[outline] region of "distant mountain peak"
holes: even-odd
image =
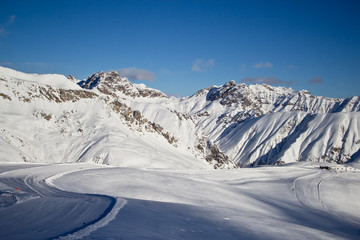
[[[107,72],[100,71],[100,72],[95,73],[90,76],[85,80],[78,83],[78,85],[85,89],[90,89],[90,90],[97,87],[101,84],[107,84],[107,85],[111,84],[112,86],[113,87],[120,84],[121,82],[121,85],[127,84],[128,85],[133,85],[125,78],[121,78],[119,74],[115,71]]]
[[[100,71],[101,72],[95,73],[90,76],[85,80],[78,83],[79,86],[85,89],[90,89],[88,90],[96,89],[100,92],[107,95],[117,96],[119,94],[124,94],[131,97],[168,97],[160,91],[146,87],[144,84],[133,84],[125,77],[121,77],[119,73],[115,71],[106,72]]]

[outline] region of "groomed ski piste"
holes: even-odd
[[[198,170],[152,169],[113,167],[87,163],[43,165],[39,164],[0,163],[1,204],[0,211],[0,239],[360,239],[360,193],[359,173],[354,167],[352,171],[337,171],[320,169],[320,165],[312,163],[299,163],[282,166],[273,166],[227,170]]]

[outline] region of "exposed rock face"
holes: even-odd
[[[154,98],[156,97],[167,98],[167,96],[161,92],[156,90],[145,87],[138,87],[134,85],[126,78],[122,78],[115,70],[111,72],[101,72],[92,74],[86,81],[81,81],[77,84],[83,88],[90,90],[96,88],[100,92],[104,94],[109,95],[116,97],[117,93],[121,93],[127,96],[134,97],[132,98],[139,97],[145,97]]]
[[[0,96],[4,99],[11,100],[11,96],[10,98],[8,95],[1,93],[0,92]]]
[[[135,96],[135,95],[131,90],[133,89],[133,85],[127,79],[123,78],[121,78],[119,74],[117,72],[113,71],[108,73],[101,72],[92,74],[87,80],[79,82],[78,84],[83,88],[88,89],[90,90],[95,88],[101,92],[102,93],[107,95],[111,95],[116,93],[116,91],[122,92],[127,95],[136,97]]]
[[[210,89],[208,94],[207,95],[207,100],[212,101],[225,98],[237,90],[235,81],[230,81],[222,86],[221,88],[217,88],[215,87]],[[224,103],[223,105],[225,105]]]
[[[70,76],[69,74],[68,79],[74,83],[77,83],[77,81],[75,77],[71,75]]]
[[[1,92],[0,95],[3,99],[12,100],[12,98],[16,98],[21,101],[26,102],[30,102],[35,99],[46,99],[51,101],[55,101],[56,103],[67,102],[76,102],[82,99],[87,99],[96,98],[100,96],[93,92],[82,90],[66,89],[62,89],[54,88],[50,86],[39,85],[31,82],[25,82],[9,80],[3,80],[4,83],[6,83],[2,88],[8,92],[9,96]],[[19,89],[12,89],[8,84],[15,84]],[[24,89],[26,91],[20,91],[20,89]],[[10,97],[9,91],[11,93],[12,97]]]
[[[226,154],[219,150],[218,146],[217,145],[212,143],[209,141],[207,141],[207,154],[205,158],[207,161],[213,164],[215,169],[220,168],[225,168],[223,167],[230,168],[237,168],[238,166],[237,164],[230,160],[228,156]]]
[[[170,133],[164,130],[160,125],[150,121],[145,118],[140,112],[136,110],[134,111],[129,107],[125,104],[118,101],[115,101],[110,103],[110,104],[115,112],[120,114],[126,121],[126,122],[130,128],[134,129],[134,125],[136,127],[135,130],[140,131],[140,132],[144,130],[150,132],[155,132],[161,135],[167,140],[169,144],[172,144],[176,146],[177,138],[175,137]]]

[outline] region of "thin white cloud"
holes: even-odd
[[[175,73],[170,70],[165,68],[161,68],[159,72],[159,74],[171,76],[175,75]]]
[[[246,72],[247,70],[247,65],[246,64],[242,64],[241,66],[240,64],[240,71],[242,72]]]
[[[138,69],[134,67],[130,68],[124,68],[119,70],[120,75],[132,80],[138,80],[153,81],[155,80],[156,74],[147,70],[143,69]]]
[[[207,60],[203,59],[196,59],[192,66],[192,71],[199,72],[203,72],[207,70],[208,69],[212,69],[214,67],[215,63],[215,59],[212,58]]]
[[[0,37],[3,37],[7,35],[8,33],[7,28],[15,23],[16,15],[11,15],[5,23],[1,24],[0,25]]]
[[[11,25],[15,23],[16,15],[11,15],[8,20],[6,24],[7,26]]]
[[[319,84],[323,83],[323,78],[319,76],[313,78],[308,82],[311,84]]]
[[[290,71],[291,71],[298,68],[298,67],[292,64],[289,65],[285,68],[282,70],[282,72],[287,73]]]
[[[5,28],[4,27],[0,25],[0,37],[6,36],[7,32]]]
[[[265,62],[261,61],[258,63],[253,65],[253,67],[258,69],[263,68],[272,68],[273,66],[274,65],[270,62]]]
[[[47,64],[43,62],[25,62],[25,65],[42,66],[45,66]]]
[[[286,81],[278,78],[270,77],[261,77],[257,78],[247,77],[241,80],[242,82],[250,84],[260,84],[264,83],[270,85],[282,85],[289,86],[294,84],[296,82],[292,81]]]
[[[192,70],[197,72],[201,72],[202,70],[200,67],[201,61],[203,60],[198,59],[197,58],[195,62],[194,62],[192,66]]]

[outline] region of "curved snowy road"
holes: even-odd
[[[0,207],[0,230],[1,234],[0,239],[52,239],[56,238],[67,239],[74,239],[82,237],[110,222],[125,203],[125,200],[119,199],[104,195],[86,194],[68,192],[57,188],[46,182],[47,178],[68,172],[81,171],[84,166],[80,165],[67,165],[35,166],[14,170],[8,166],[9,171],[6,171],[7,166],[3,165],[0,177],[0,193],[4,196],[16,196],[16,202],[6,201],[6,207]]]

